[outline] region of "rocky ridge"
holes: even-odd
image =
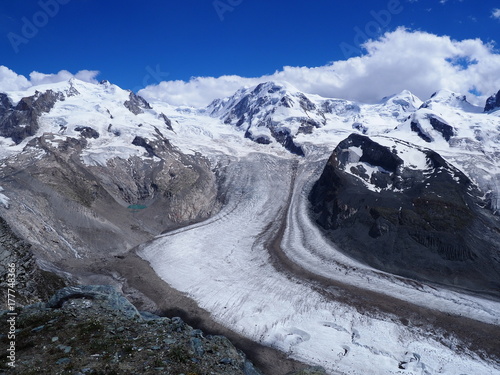
[[[14,106],[8,97],[5,93],[0,93],[0,136],[11,138],[17,145],[27,137],[35,135],[39,128],[38,118],[42,113],[46,113],[50,111],[58,100],[64,100],[64,95],[59,92],[55,92],[50,89],[42,93],[38,91],[32,96],[23,98]]]

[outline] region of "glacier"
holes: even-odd
[[[81,163],[89,168],[105,168],[114,158],[148,160],[143,148],[133,144],[135,137],[147,137],[160,131],[174,147],[191,156],[201,155],[209,161],[213,172],[224,176],[221,182],[222,209],[208,219],[164,233],[138,247],[136,251],[166,283],[193,299],[219,323],[255,341],[278,349],[303,362],[324,367],[329,374],[398,374],[425,375],[436,374],[500,374],[500,365],[483,353],[463,347],[464,337],[450,335],[440,323],[468,322],[474,327],[500,326],[500,301],[389,274],[365,265],[345,255],[326,237],[311,219],[307,197],[335,146],[354,131],[375,137],[382,142],[395,139],[435,150],[466,174],[484,192],[494,211],[500,210],[500,111],[487,113],[467,102],[463,96],[442,89],[425,102],[406,91],[384,99],[378,104],[371,105],[301,93],[289,84],[271,83],[238,91],[233,97],[222,99],[203,109],[173,107],[156,101],[133,116],[122,104],[130,99],[130,93],[108,83],[96,85],[73,80],[7,94],[14,104],[27,95],[50,89],[69,96],[40,117],[40,129],[35,137],[43,137],[55,147],[67,138],[81,136],[70,124],[92,128],[102,136],[89,140],[81,155]],[[22,155],[32,137],[16,145],[7,138],[0,138],[0,158],[5,159]],[[303,152],[304,157],[291,154],[275,135],[284,131]],[[419,155],[408,148],[405,158],[417,169],[426,168]],[[1,191],[0,203],[9,205],[10,191]],[[75,258],[86,254],[69,252],[66,256]],[[269,144],[255,141],[265,136]],[[69,238],[58,233],[62,243]],[[167,125],[162,115],[172,121]]]
[[[378,294],[382,294],[420,306],[439,310],[445,314],[462,315],[489,324],[500,325],[500,303],[422,283],[416,283],[367,267],[341,253],[324,237],[308,215],[307,195],[322,169],[333,144],[337,143],[350,131],[346,129],[323,130],[303,140],[306,158],[294,157],[281,150],[238,140],[227,135],[228,128],[207,126],[202,133],[195,119],[185,112],[181,115],[169,111],[168,116],[176,121],[175,131],[196,134],[199,152],[213,156],[224,169],[227,179],[224,189],[227,201],[219,214],[204,222],[165,234],[139,250],[140,256],[147,260],[162,279],[195,300],[219,322],[258,342],[278,348],[298,360],[323,366],[332,374],[401,374],[403,369],[406,374],[493,374],[500,370],[496,364],[486,361],[471,352],[457,353],[455,338],[446,343],[428,334],[424,329],[413,329],[380,315],[360,312],[358,308],[329,297],[316,280],[298,276],[283,266],[272,247],[278,245],[286,258],[309,274]],[[407,138],[422,144],[411,133]],[[237,141],[228,147],[228,140]]]

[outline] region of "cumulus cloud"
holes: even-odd
[[[285,67],[281,70],[267,76],[248,78],[236,76],[208,77],[195,77],[188,81],[168,81],[146,87],[139,93],[150,100],[160,100],[173,105],[188,105],[199,107],[207,105],[214,99],[231,95],[241,86],[250,86],[267,81],[286,81],[302,91],[327,97],[344,98],[367,103],[375,103],[384,97],[407,89],[423,99],[427,99],[433,92],[443,88],[466,94],[472,91],[482,93],[481,97],[469,96],[471,101],[484,102],[485,98],[500,89],[500,56],[490,44],[485,44],[479,38],[460,41],[453,40],[447,36],[439,36],[428,33],[400,28],[392,32],[387,33],[377,40],[370,40],[363,45],[365,53],[361,56],[339,61],[320,67]]]
[[[497,9],[493,9],[492,14],[492,18],[499,19],[500,21],[500,8],[495,8]]]
[[[95,78],[99,73],[98,71],[94,71],[84,70],[80,71],[75,74],[73,74],[66,70],[62,70],[55,74],[48,74],[40,73],[35,71],[30,74],[30,81],[34,87],[35,86],[45,84],[55,83],[69,80],[73,77],[83,81],[93,83],[97,83],[97,80]]]
[[[0,66],[0,92],[11,91],[24,90],[30,87],[44,84],[55,83],[69,80],[73,77],[86,82],[97,83],[95,78],[99,73],[98,71],[82,70],[74,74],[70,73],[69,71],[63,70],[55,74],[48,74],[40,73],[35,71],[29,74],[29,80],[24,76],[18,74],[4,66]]]
[[[275,79],[271,76],[257,78],[246,78],[238,76],[222,76],[217,78],[211,77],[195,77],[187,82],[178,80],[174,81],[164,81],[156,85],[151,85],[146,88],[139,91],[139,94],[147,98],[166,102],[173,105],[185,106],[202,106],[208,104],[214,99],[218,98],[222,98],[232,94],[242,87],[255,85],[262,81],[266,81],[266,77],[270,80]]]
[[[22,90],[27,88],[31,86],[30,82],[23,76],[17,74],[13,71],[4,66],[0,66],[0,91],[11,91]]]

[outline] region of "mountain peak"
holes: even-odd
[[[233,125],[245,131],[245,137],[249,138],[258,143],[268,144],[276,141],[293,153],[303,155],[302,149],[294,143],[294,137],[300,133],[310,134],[314,128],[322,127],[326,122],[324,114],[319,106],[289,83],[269,81],[262,83],[250,88],[239,90],[232,96],[228,98],[216,100],[207,107],[207,111],[211,116],[220,118],[224,123]]]
[[[390,96],[382,98],[381,104],[389,105],[394,104],[399,106],[407,110],[416,110],[422,105],[422,101],[412,93],[408,90],[402,90],[400,93]]]
[[[466,96],[452,91],[447,89],[440,89],[432,94],[430,99],[428,100],[431,100],[435,102],[444,102],[448,103],[455,102],[465,102],[467,101]]]
[[[491,112],[500,109],[500,90],[496,93],[498,94],[494,94],[487,99],[486,104],[484,110],[484,112]]]
[[[436,105],[445,105],[450,107],[457,108],[461,109],[467,112],[471,112],[475,113],[482,112],[482,109],[474,105],[467,101],[466,95],[460,94],[447,89],[442,89],[431,95],[431,98],[426,101],[422,104],[421,108],[427,108],[432,109]]]
[[[254,93],[271,94],[279,93],[280,94],[284,94],[287,92],[294,93],[300,91],[296,87],[289,83],[285,81],[267,81],[256,85],[253,91]]]

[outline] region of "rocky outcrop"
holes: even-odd
[[[486,102],[484,110],[484,112],[490,112],[495,110],[500,109],[500,92],[499,90],[495,96],[495,94],[489,97]]]
[[[279,143],[287,150],[293,154],[300,156],[305,156],[304,152],[301,146],[296,144],[294,141],[294,137],[290,134],[290,132],[285,129],[278,129],[272,128],[271,133],[274,139]]]
[[[124,102],[124,106],[131,112],[135,115],[137,115],[143,113],[145,109],[152,109],[150,105],[145,99],[138,95],[132,92],[130,92],[129,96],[129,100],[128,100]]]
[[[455,131],[453,127],[445,122],[444,120],[440,119],[435,116],[429,116],[429,121],[432,127],[441,134],[446,141],[448,141],[455,135]]]
[[[404,276],[500,296],[500,257],[498,253],[500,246],[500,220],[487,209],[488,202],[481,199],[482,195],[464,174],[449,164],[437,153],[405,143],[383,139],[383,145],[367,137],[353,134],[337,146],[330,158],[321,176],[310,193],[313,217],[340,249],[359,260],[382,270]]]
[[[77,126],[76,128],[75,126],[75,131],[80,132],[81,135],[85,138],[91,138],[95,139],[99,138],[99,134],[97,131],[90,127],[86,126]]]
[[[159,118],[163,120],[167,128],[168,129],[172,131],[173,131],[172,124],[171,120],[164,114],[162,112],[159,116]]]
[[[421,116],[413,116],[413,119],[411,121],[411,130],[417,133],[420,138],[429,143],[434,140],[430,133],[433,129],[439,135],[447,141],[450,141],[453,136],[457,135],[455,129],[444,120],[433,114],[428,113]]]
[[[418,121],[411,121],[411,127],[410,127],[413,132],[417,133],[418,136],[426,142],[430,143],[433,140],[430,135],[429,135],[423,130]]]
[[[64,100],[64,94],[48,90],[44,93],[36,92],[33,96],[22,98],[17,105],[13,106],[8,98],[5,94],[1,94],[0,99],[0,136],[11,138],[17,144],[21,143],[26,138],[35,135],[39,128],[38,119],[42,113],[50,112],[50,110],[58,100]]]
[[[205,374],[214,373],[222,375],[261,375],[260,371],[225,337],[209,335],[184,323],[180,317],[161,317],[145,312],[140,312],[124,297],[110,286],[75,286],[60,290],[46,303],[40,303],[17,310],[15,341],[15,369],[9,366],[7,356],[2,356],[1,369],[7,374],[33,373],[54,375],[71,373],[80,374],[155,374],[164,373]],[[8,332],[6,312],[3,312],[0,324],[3,332]],[[1,339],[3,343],[8,344],[5,334]]]

